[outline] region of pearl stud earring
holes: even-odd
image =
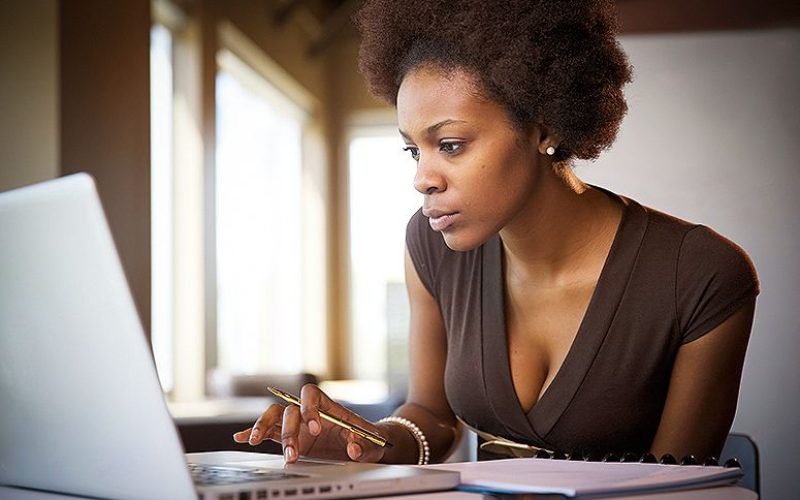
[[[549,146],[546,150],[547,155],[551,156],[554,155],[556,150],[555,147],[551,146]]]

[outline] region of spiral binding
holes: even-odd
[[[601,457],[588,453],[583,453],[579,451],[569,453],[565,453],[557,451],[551,453],[540,448],[535,454],[533,458],[559,460],[603,462],[642,463],[659,463],[665,465],[689,465],[718,466],[720,465],[716,457],[708,457],[701,462],[693,455],[685,455],[679,462],[672,454],[663,454],[659,460],[651,453],[638,454],[630,452],[625,453],[621,456],[614,453],[607,453]],[[734,457],[727,460],[722,466],[726,468],[742,468],[741,464],[738,459]]]

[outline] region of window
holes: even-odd
[[[219,25],[218,72],[209,84],[216,87],[214,108],[215,134],[203,135],[208,118],[202,99],[202,32],[198,23],[163,1],[154,3],[156,24],[151,33],[152,201],[152,267],[153,349],[162,386],[174,402],[203,398],[207,372],[217,368],[233,373],[310,371],[322,375],[327,368],[326,313],[325,183],[319,179],[325,171],[320,125],[309,118],[318,103],[255,45],[226,21]],[[214,163],[214,171],[206,171],[206,165]],[[214,151],[211,163],[205,154]],[[206,141],[216,140],[213,149]]]
[[[173,357],[173,177],[173,86],[172,63],[172,33],[163,25],[154,25],[151,31],[150,56],[151,82],[151,251],[152,272],[151,299],[151,340],[159,379],[165,392],[172,390],[174,382]]]
[[[303,339],[303,297],[303,238],[302,135],[305,113],[254,70],[229,51],[222,51],[218,58],[220,69],[216,81],[216,102],[217,138],[215,188],[216,276],[216,366],[230,373],[299,372],[304,370]]]
[[[403,144],[396,127],[357,127],[352,130],[349,148],[350,288],[353,373],[358,379],[381,380],[388,382],[390,390],[404,390],[407,379],[408,304],[404,276],[405,228],[410,217],[422,204],[422,196],[412,188],[415,164],[408,154],[402,150]]]

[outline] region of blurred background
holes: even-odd
[[[411,185],[415,164],[403,151],[392,108],[368,95],[357,69],[358,35],[350,19],[361,0],[0,0],[0,191],[84,170],[94,177],[154,356],[161,383],[188,451],[231,448],[228,431],[250,421],[268,402],[262,386],[270,382],[295,392],[306,381],[320,382],[329,393],[372,419],[388,414],[403,401],[407,379],[407,302],[403,279],[404,228],[422,200]],[[618,0],[622,44],[634,65],[634,82],[625,89],[630,109],[615,146],[596,162],[576,164],[578,175],[653,207],[711,227],[740,244],[754,260],[762,285],[734,429],[752,436],[760,447],[763,499],[796,497],[797,482],[792,469],[799,451],[800,391],[800,171],[800,3],[793,1]],[[455,458],[468,457],[468,443]]]

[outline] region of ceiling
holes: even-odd
[[[800,2],[796,0],[707,0],[701,2],[695,0],[616,0],[621,29],[621,33],[651,33],[762,29],[800,26]],[[351,18],[365,0],[266,0],[277,24],[286,23],[291,17],[302,17],[315,36],[308,50],[310,56],[317,56],[339,41],[357,36]]]

